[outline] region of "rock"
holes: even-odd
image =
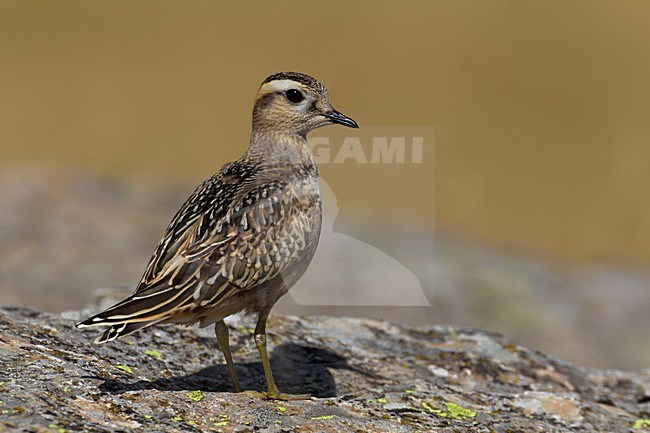
[[[245,394],[232,394],[229,376],[211,329],[182,328],[169,325],[151,328],[107,345],[92,345],[96,330],[76,330],[73,325],[81,313],[52,314],[16,307],[0,307],[0,431],[64,432],[73,431],[97,432],[132,431],[181,432],[448,432],[623,432],[649,429],[650,371],[630,372],[582,368],[519,345],[499,335],[471,329],[433,326],[415,328],[381,321],[353,318],[271,316],[269,327],[272,361],[280,388],[286,392],[312,394],[312,400],[285,402],[264,401]],[[264,380],[247,319],[230,319],[232,346],[241,383],[247,389],[264,389]]]

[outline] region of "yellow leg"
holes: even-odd
[[[235,391],[236,392],[241,392],[242,390],[240,386],[234,366],[233,360],[229,345],[229,331],[227,326],[222,319],[215,324],[215,332],[218,342],[226,360],[227,366],[229,370]]]
[[[270,308],[261,311],[258,320],[254,333],[255,342],[259,352],[265,377],[267,384],[267,393],[261,393],[251,392],[248,394],[257,395],[267,399],[284,400],[291,400],[310,399],[312,396],[305,394],[298,394],[296,395],[280,393],[273,377],[267,351],[266,330],[266,321],[270,312]]]

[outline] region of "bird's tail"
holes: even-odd
[[[155,292],[149,295],[133,295],[101,312],[77,324],[77,328],[109,326],[105,332],[95,339],[95,343],[104,343],[130,334],[138,330],[161,322],[169,318],[171,314],[192,295],[182,290],[175,293],[168,291]]]
[[[168,317],[163,317],[156,320],[146,321],[132,321],[112,322],[109,320],[103,320],[102,316],[106,313],[103,312],[75,325],[78,328],[82,328],[98,326],[110,326],[105,331],[94,340],[94,344],[99,344],[115,340],[115,339],[126,336],[140,329],[151,326],[167,318]]]
[[[112,325],[94,340],[94,344],[99,344],[115,340],[116,339],[130,334],[138,330],[152,325],[157,322],[132,322],[130,323],[126,322],[118,325]]]

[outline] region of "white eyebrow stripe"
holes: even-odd
[[[291,88],[302,88],[303,86],[302,84],[292,80],[275,80],[264,84],[260,89],[260,93],[269,93],[280,92],[285,91]]]

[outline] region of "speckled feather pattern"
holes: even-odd
[[[157,323],[199,324],[206,327],[238,312],[259,313],[263,324],[270,309],[300,278],[313,258],[320,234],[322,215],[318,168],[305,136],[311,130],[340,120],[342,116],[331,107],[325,87],[313,78],[300,73],[282,72],[270,76],[261,85],[253,109],[253,129],[248,150],[239,160],[223,166],[221,170],[198,186],[172,219],[153,255],[134,293],[123,301],[82,322],[78,326],[107,326],[106,331],[95,340],[99,343],[113,340]],[[289,90],[299,93],[300,99],[293,101],[287,97]],[[346,118],[345,125],[356,127],[354,121]],[[338,116],[334,122],[328,115]]]
[[[314,162],[295,167],[291,164],[261,165],[243,159],[233,163],[201,184],[177,212],[149,263],[142,279],[133,295],[99,315],[102,324],[112,325],[98,340],[110,340],[154,323],[169,322],[189,324],[199,322],[203,327],[239,311],[256,312],[262,307],[271,305],[299,279],[315,253],[321,226],[321,203],[317,168]]]

